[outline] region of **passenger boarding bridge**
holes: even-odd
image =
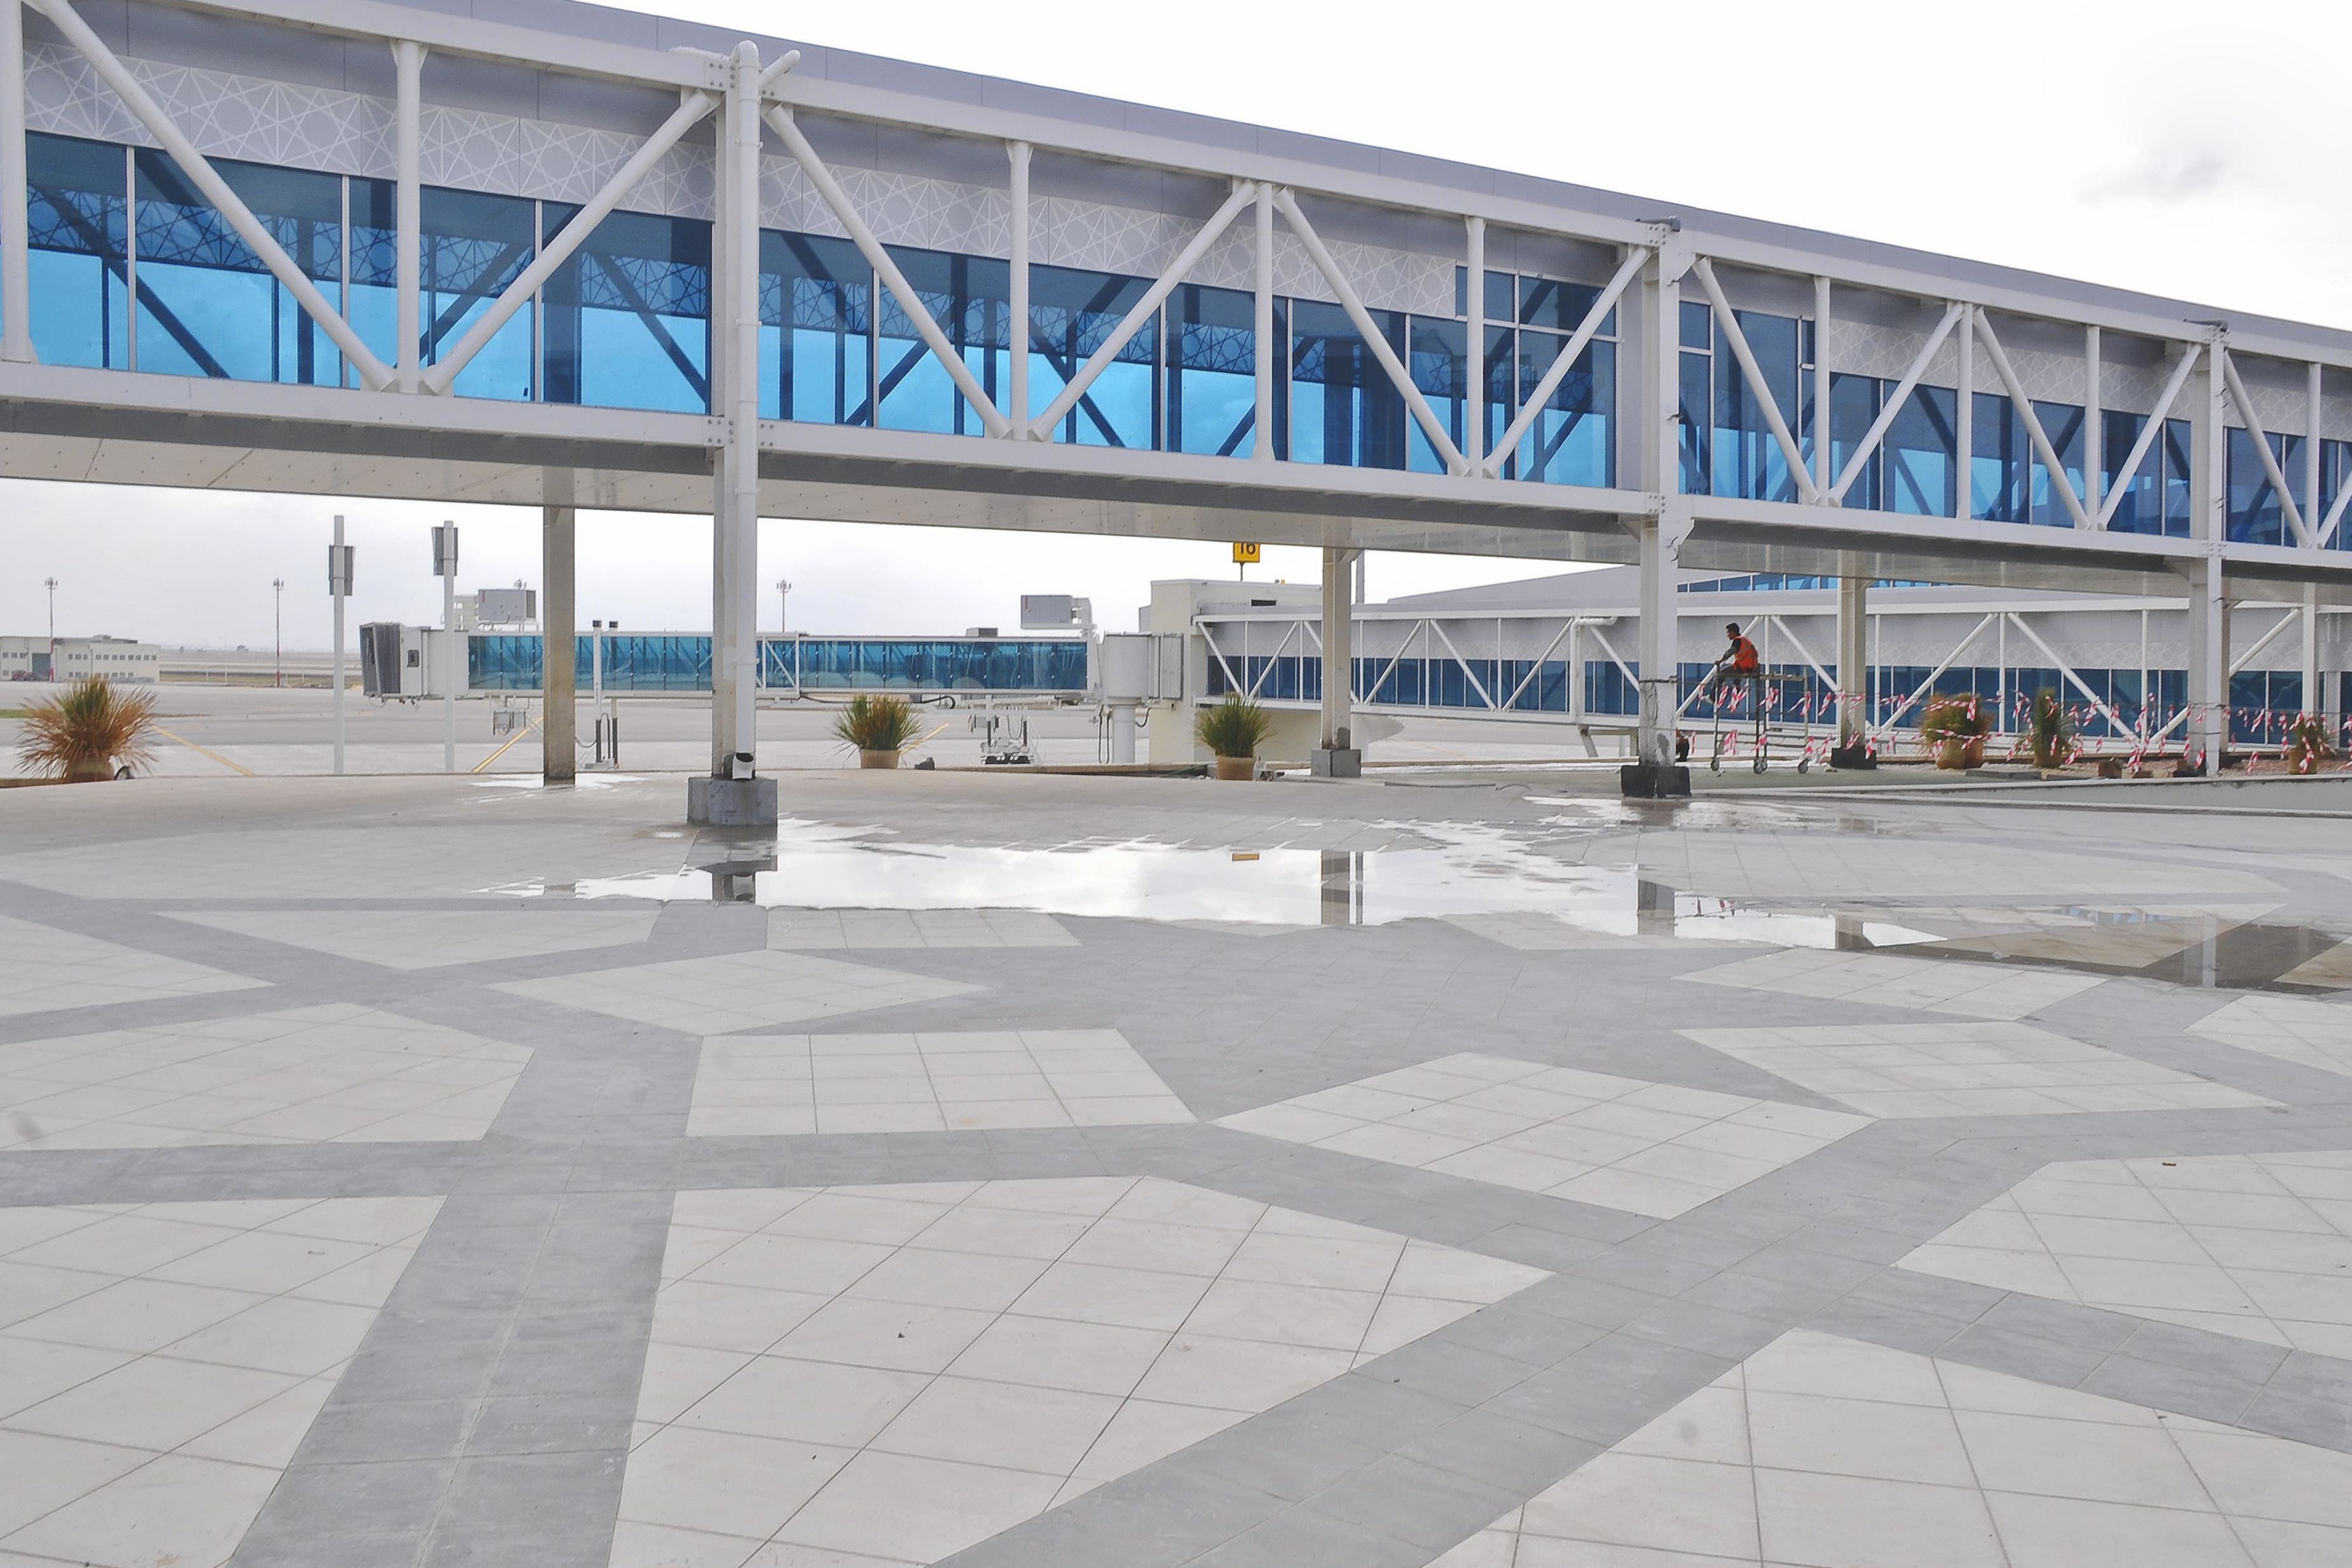
[[[572,634],[573,511],[585,505],[715,519],[712,773],[692,793],[698,816],[772,814],[773,788],[750,777],[760,515],[1307,544],[1327,552],[1319,659],[1349,668],[1348,557],[1365,547],[1638,563],[1642,755],[1671,756],[1678,567],[1840,576],[1839,647],[1824,662],[1858,681],[1868,583],[1890,578],[2189,600],[2185,732],[2198,755],[2224,742],[2232,600],[2352,600],[2352,335],[1439,161],[554,0],[469,7],[320,0],[0,0],[0,473],[17,477],[543,507],[550,633]],[[1322,681],[1322,763],[1347,770],[1347,680]],[[558,668],[548,715],[548,776],[569,772],[572,712]]]

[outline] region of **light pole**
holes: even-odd
[[[58,678],[56,648],[55,611],[55,595],[60,581],[52,575],[45,580],[45,585],[47,591],[48,620],[48,679],[54,682]]]
[[[781,579],[775,584],[780,595],[780,634],[789,635],[788,599],[793,585],[789,580]]]
[[[286,584],[282,577],[272,580],[275,597],[275,668],[274,687],[282,689],[283,681],[282,616],[282,595]]]
[[[455,582],[458,568],[458,529],[453,521],[432,529],[435,572],[441,579],[444,591],[444,623],[439,641],[445,732],[445,772],[455,773],[457,736],[456,697],[460,668],[455,622]]]
[[[345,605],[352,588],[354,548],[345,542],[345,518],[339,513],[333,517],[333,534],[329,554],[329,584],[333,610],[332,703],[333,723],[333,773],[339,776],[345,772]]]

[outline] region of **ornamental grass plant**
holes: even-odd
[[[1195,725],[1196,739],[1217,758],[1253,759],[1274,724],[1267,710],[1238,693],[1229,692],[1219,703],[1199,710]]]
[[[2075,753],[2076,725],[2053,688],[2044,687],[2033,698],[2027,719],[2026,740],[2035,767],[2052,770],[2064,765]]]
[[[835,721],[834,731],[839,740],[863,752],[899,752],[915,738],[917,721],[913,707],[903,698],[888,694],[856,693]]]
[[[106,677],[94,675],[79,680],[49,700],[26,710],[17,743],[19,759],[32,772],[68,783],[112,779],[120,769],[139,770],[152,763],[156,700],[152,693],[119,691]]]

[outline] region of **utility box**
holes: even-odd
[[[1183,638],[1146,634],[1105,634],[1094,644],[1089,684],[1091,700],[1115,705],[1175,700],[1182,695]]]
[[[412,700],[426,696],[425,630],[394,622],[363,624],[359,630],[363,695],[374,700]]]
[[[475,623],[478,626],[520,627],[537,621],[536,591],[529,588],[487,588],[477,590],[473,596]]]

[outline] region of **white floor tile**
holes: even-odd
[[[363,1006],[332,1004],[266,1014],[0,1045],[0,1148],[154,1147],[275,1142],[470,1141],[483,1137],[530,1058],[528,1049]]]
[[[1865,1118],[1466,1052],[1222,1118],[1217,1125],[1369,1158],[1655,1216],[1677,1215],[1812,1152],[1865,1123]]]
[[[2270,1568],[2352,1561],[2352,1457],[1992,1373],[1801,1331],[1786,1336],[1430,1565],[1433,1568],[1718,1568],[1730,1564],[1848,1568]]]
[[[510,911],[415,910],[238,910],[175,914],[170,918],[403,971],[511,959],[641,943],[651,935],[657,910],[559,910],[520,914]]]
[[[0,1016],[206,994],[265,985],[263,982],[12,917],[0,916]],[[0,1064],[0,1078],[10,1070]]]
[[[97,1217],[78,1210],[14,1210],[0,1235],[0,1270],[20,1258],[70,1250],[77,1270],[99,1286],[0,1327],[0,1562],[38,1559],[113,1565],[181,1564],[206,1568],[227,1560],[310,1426],[339,1373],[439,1206],[436,1199],[152,1204]],[[355,1252],[390,1264],[373,1299],[354,1304],[347,1275]],[[331,1276],[289,1266],[289,1247],[341,1265]],[[198,1261],[203,1284],[164,1280],[155,1274]]]
[[[678,960],[546,979],[505,983],[497,988],[536,1000],[693,1034],[718,1035],[977,993],[979,986],[801,954],[765,951]]]
[[[1907,1268],[2336,1356],[2352,1347],[2352,1208],[2324,1195],[2352,1177],[2352,1152],[2063,1163],[2049,1165],[1901,1259]]]
[[[774,1568],[929,1563],[1202,1438],[1545,1277],[1539,1270],[1162,1180],[1088,1178],[679,1194],[623,1499],[616,1563],[715,1561],[727,1549]]]
[[[1784,949],[1682,976],[1685,980],[1802,996],[1993,1019],[2017,1019],[2103,983],[2105,976],[1870,952]]]
[[[2052,1114],[2156,1109],[2248,1107],[2273,1103],[2254,1095],[2024,1024],[1990,1023],[1830,1026],[1791,1029],[1706,1029],[1683,1031],[1686,1037],[1872,1116],[1884,1119],[1960,1116]]]
[[[879,1036],[731,1035],[704,1041],[688,1121],[689,1135],[761,1135],[1190,1122],[1194,1117],[1129,1043],[1114,1030],[943,1032]]]

